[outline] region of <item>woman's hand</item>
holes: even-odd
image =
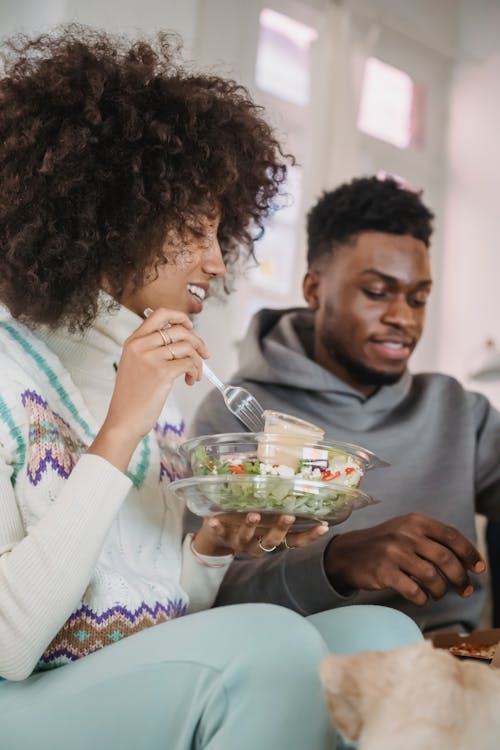
[[[244,513],[221,514],[204,519],[203,525],[194,537],[193,546],[197,553],[213,556],[220,556],[239,552],[258,557],[282,545],[289,548],[301,547],[316,540],[328,530],[328,526],[323,523],[319,523],[307,531],[297,532],[290,531],[296,518],[292,515],[262,515],[256,512]]]
[[[202,375],[202,361],[209,356],[206,344],[192,331],[193,325],[188,316],[181,312],[160,308],[150,315],[125,342],[118,368],[115,386],[106,418],[98,435],[88,452],[100,455],[122,470],[126,470],[132,454],[140,440],[153,428],[176,379],[183,375],[187,385],[191,385],[200,380]]]

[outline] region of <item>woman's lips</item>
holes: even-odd
[[[206,287],[199,284],[197,284],[190,282],[187,286],[188,295],[191,303],[191,313],[198,313],[202,311],[203,307],[203,302],[206,296],[207,292]]]
[[[190,314],[198,314],[202,312],[203,308],[203,303],[201,299],[194,294],[188,290],[188,295],[190,306]]]

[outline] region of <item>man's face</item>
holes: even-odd
[[[381,385],[396,382],[405,370],[408,359],[419,340],[423,331],[426,303],[431,287],[429,255],[425,243],[407,235],[402,236],[375,232],[363,232],[353,238],[351,243],[335,248],[331,254],[320,259],[315,267],[308,271],[304,280],[304,295],[310,307],[315,310],[315,360],[343,380],[368,396]]]

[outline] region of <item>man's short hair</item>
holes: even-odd
[[[360,233],[370,231],[401,235],[409,235],[424,242],[428,248],[433,229],[432,222],[434,215],[422,202],[420,193],[407,188],[393,178],[389,177],[383,179],[374,176],[354,179],[341,185],[333,191],[325,191],[310,211],[307,218],[308,252],[307,258],[309,267],[320,257],[332,251],[336,246],[350,242]]]

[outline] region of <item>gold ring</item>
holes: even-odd
[[[166,345],[166,347],[170,353],[171,355],[171,360],[175,360],[176,358],[175,352],[173,350],[169,345]]]
[[[163,344],[168,347],[172,343],[172,339],[169,334],[166,333],[164,329],[157,329],[158,332],[161,336],[163,340]]]
[[[258,540],[258,545],[261,550],[267,553],[272,552],[276,549],[276,546],[273,546],[269,548],[266,548],[266,547],[262,545],[262,541],[263,537],[259,537]]]

